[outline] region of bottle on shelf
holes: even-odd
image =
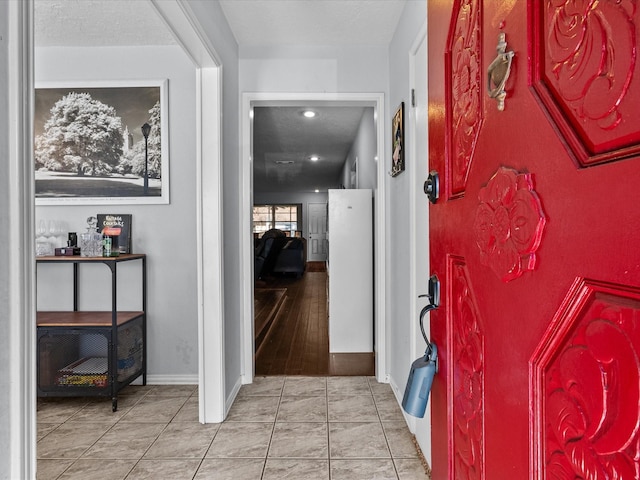
[[[97,218],[93,216],[87,218],[88,227],[86,232],[80,234],[80,242],[81,256],[86,257],[103,257],[103,235],[97,231],[96,227],[97,225]]]

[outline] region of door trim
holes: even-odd
[[[424,350],[418,348],[418,344],[423,342],[417,323],[417,314],[425,305],[424,300],[419,299],[418,295],[426,293],[428,277],[419,267],[419,250],[421,246],[426,248],[426,271],[429,272],[429,244],[421,245],[420,239],[426,234],[428,240],[429,233],[428,216],[428,200],[421,187],[422,182],[426,181],[429,163],[428,158],[419,158],[417,154],[419,138],[423,138],[427,144],[425,149],[428,153],[428,132],[419,132],[417,128],[416,108],[411,108],[409,119],[410,142],[409,147],[411,153],[407,167],[415,172],[415,177],[410,184],[410,233],[409,237],[410,247],[410,257],[415,260],[410,263],[410,311],[414,313],[410,331],[411,359],[424,355]],[[409,427],[414,434],[429,464],[431,464],[431,430],[430,403],[423,419],[407,416]],[[409,71],[410,85],[412,89],[416,89],[416,57],[423,43],[426,45],[427,24],[426,20],[414,41],[409,52]],[[421,204],[427,206],[426,227],[420,227],[425,220],[417,206]],[[425,319],[425,332],[429,333],[429,314]],[[426,162],[426,169],[422,170],[422,162]],[[424,92],[429,92],[427,87]]]
[[[345,106],[371,106],[375,108],[374,117],[377,139],[377,187],[375,195],[375,252],[374,320],[376,364],[376,377],[379,382],[388,382],[386,360],[387,349],[386,328],[386,270],[385,265],[386,241],[385,234],[386,226],[385,197],[386,175],[384,167],[386,158],[385,141],[385,126],[384,93],[263,93],[243,93],[241,109],[241,133],[242,137],[240,171],[240,196],[241,216],[239,230],[239,238],[241,242],[241,287],[242,303],[241,307],[242,329],[242,384],[252,383],[255,373],[254,355],[253,296],[253,237],[251,231],[251,216],[253,201],[252,126],[252,109],[256,106],[295,106],[303,104],[308,107],[316,105]]]
[[[217,53],[200,26],[188,4],[178,0],[170,2],[151,0],[152,4],[180,45],[196,66],[196,134],[197,151],[196,168],[197,172],[196,197],[197,207],[196,222],[198,322],[199,410],[199,422],[204,423],[219,423],[224,420],[226,413],[224,322],[224,298],[222,222],[222,129],[220,119],[222,107],[222,64]]]
[[[34,79],[33,64],[34,59],[33,30],[33,0],[21,2],[8,2],[7,37],[3,42],[7,47],[8,68],[7,72],[8,88],[7,120],[14,119],[8,122],[8,156],[7,163],[10,174],[7,195],[8,204],[7,209],[9,225],[5,250],[11,253],[5,274],[8,279],[6,291],[7,297],[6,312],[9,318],[9,336],[5,345],[9,347],[7,370],[8,378],[1,383],[7,386],[8,405],[3,406],[3,420],[8,419],[8,444],[0,443],[7,453],[8,464],[0,470],[0,476],[6,475],[10,478],[35,478],[36,466],[36,358],[35,351],[36,325],[34,226],[35,210],[33,144],[32,132]]]

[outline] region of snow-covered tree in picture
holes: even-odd
[[[70,92],[55,103],[50,112],[50,117],[45,123],[43,132],[36,140],[36,164],[49,170],[74,172],[80,175],[101,175],[110,173],[119,163],[123,153],[122,148],[123,143],[122,122],[113,107],[94,99],[87,93]]]
[[[149,111],[150,116],[147,122],[151,127],[148,139],[148,159],[147,172],[149,178],[161,179],[161,130],[160,103],[158,100]],[[139,176],[144,176],[145,160],[145,141],[142,139],[134,145],[127,158],[123,158],[123,160],[119,167],[120,173],[132,173]]]

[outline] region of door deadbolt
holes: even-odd
[[[424,192],[428,197],[429,201],[434,205],[439,197],[439,177],[438,172],[434,170],[429,173],[428,179],[424,183]]]

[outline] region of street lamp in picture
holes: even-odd
[[[145,141],[145,158],[144,179],[143,195],[148,195],[148,138],[151,128],[151,127],[148,123],[144,123],[141,128]]]

